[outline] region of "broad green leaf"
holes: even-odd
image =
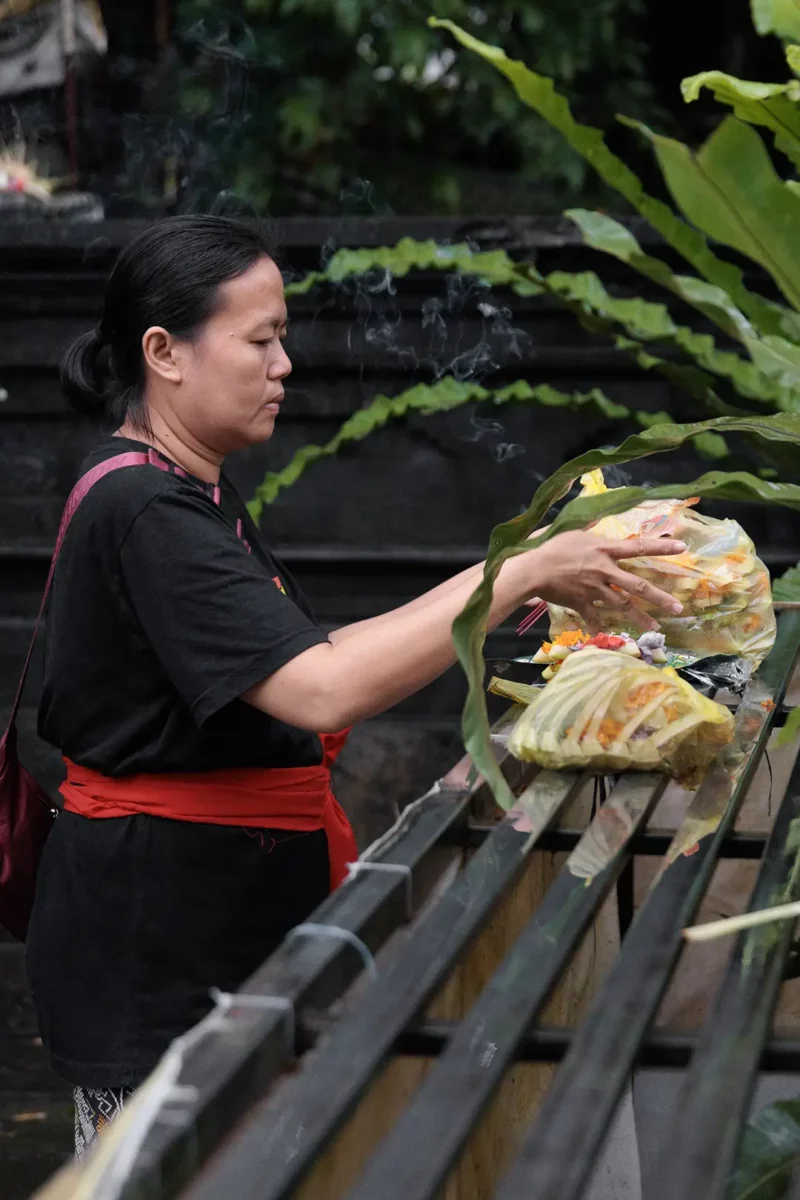
[[[791,567],[781,576],[772,582],[772,589],[773,599],[777,601],[800,601],[800,564]]]
[[[769,336],[761,339],[745,338],[744,343],[748,350],[754,363],[761,372],[771,378],[784,388],[796,390],[800,389],[800,347],[779,337]]]
[[[675,274],[667,263],[644,252],[633,234],[619,222],[604,214],[582,209],[570,209],[565,213],[579,228],[587,245],[617,258],[667,289],[699,310],[728,335],[738,340],[745,336],[755,336],[756,332],[751,324],[730,298],[724,289],[694,277]]]
[[[674,362],[649,352],[638,338],[622,335],[616,332],[614,320],[594,310],[585,298],[572,298],[564,291],[558,291],[550,282],[551,277],[537,277],[542,287],[572,311],[582,326],[590,332],[610,337],[615,347],[633,359],[642,370],[655,372],[662,375],[705,406],[711,412],[720,415],[741,415],[742,411],[725,402],[714,391],[712,377],[705,371],[695,366]],[[558,272],[552,276],[558,278]],[[579,277],[564,276],[575,279]]]
[[[696,100],[704,87],[709,89],[720,102],[730,105],[736,117],[749,124],[767,127],[774,133],[776,146],[800,169],[800,81],[792,80],[785,84],[773,84],[741,80],[719,71],[706,71],[683,80],[681,86],[683,97],[687,103]]]
[[[740,252],[761,265],[771,276],[782,293],[795,309],[800,309],[800,198],[786,188],[776,172],[761,138],[753,128],[733,117],[727,117],[696,154],[676,140],[655,134],[640,122],[626,122],[644,133],[654,146],[666,182],[679,208],[690,221],[710,237]]]
[[[726,1200],[785,1200],[789,1195],[794,1171],[800,1159],[800,1099],[776,1102],[761,1109],[747,1124],[739,1153],[737,1164],[729,1186]]]
[[[774,308],[762,297],[750,292],[744,285],[741,270],[714,254],[702,233],[684,221],[667,205],[646,193],[636,174],[605,145],[602,130],[576,122],[565,98],[556,91],[552,80],[533,71],[518,61],[509,59],[501,49],[479,40],[451,21],[430,17],[429,25],[446,29],[466,48],[478,54],[509,79],[520,98],[563,135],[569,144],[588,161],[606,183],[625,197],[697,272],[729,293],[734,304],[764,332],[781,333],[780,322]]]
[[[800,74],[800,45],[796,44],[787,44],[784,48],[786,60],[787,64],[792,72],[796,75]]]
[[[687,498],[691,496],[781,504],[800,509],[800,486],[762,480],[743,472],[711,472],[688,484],[671,484],[654,488],[630,487],[614,490],[597,497],[579,498],[568,503],[545,532],[528,541],[554,503],[565,496],[575,479],[590,470],[677,448],[691,438],[710,431],[722,435],[738,432],[800,446],[800,415],[780,414],[771,416],[725,417],[684,425],[660,425],[630,437],[618,448],[593,450],[564,464],[539,487],[527,511],[492,530],[483,579],[452,627],[455,646],[468,680],[468,692],[462,719],[462,731],[466,749],[489,784],[498,803],[508,809],[514,799],[492,753],[484,687],[483,648],[494,583],[504,561],[514,555],[536,547],[563,531],[581,528],[605,515],[621,512],[646,499]]]
[[[772,407],[789,411],[800,411],[800,376],[793,389],[776,382],[750,362],[733,352],[719,350],[712,337],[676,323],[665,305],[637,298],[619,298],[611,295],[597,275],[591,272],[577,273],[553,272],[544,279],[545,286],[560,296],[579,303],[592,312],[620,323],[632,338],[670,343],[693,358],[701,368],[729,380],[743,397],[768,404]],[[711,382],[705,376],[683,386],[697,394],[694,384],[701,381],[704,393]],[[751,340],[756,341],[755,333],[748,324]],[[697,281],[704,289],[713,286]]]
[[[751,9],[755,28],[759,34],[774,33],[781,38],[796,41],[800,39],[800,3],[796,0],[751,0]]]
[[[284,290],[287,298],[307,293],[315,286],[322,283],[340,283],[349,278],[366,274],[376,269],[388,271],[391,276],[403,278],[412,270],[453,270],[478,277],[488,286],[508,286],[521,295],[536,295],[537,291],[535,284],[520,273],[518,265],[502,250],[477,252],[465,243],[444,245],[431,240],[420,242],[404,237],[395,246],[371,247],[355,249],[342,248],[332,255],[324,270],[311,272],[301,279],[287,284]]]
[[[447,377],[432,385],[419,384],[393,397],[378,394],[368,406],[359,410],[344,422],[333,438],[324,444],[310,444],[299,449],[282,470],[268,473],[247,507],[257,523],[266,504],[272,503],[280,492],[295,483],[312,463],[335,454],[346,444],[362,440],[392,420],[401,418],[413,410],[426,415],[450,411],[472,401],[497,405],[512,403],[533,403],[548,407],[561,407],[581,411],[591,407],[603,417],[615,420],[623,419],[631,415],[628,408],[612,401],[597,388],[585,393],[564,394],[546,384],[533,387],[525,380],[519,380],[493,391],[480,386]]]

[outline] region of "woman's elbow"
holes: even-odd
[[[326,685],[323,680],[317,680],[309,687],[298,688],[285,686],[274,675],[242,695],[242,699],[264,713],[293,726],[319,734],[336,733],[352,724],[357,717],[337,689]]]

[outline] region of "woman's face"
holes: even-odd
[[[178,370],[178,386],[171,389],[170,406],[181,424],[202,444],[223,455],[270,439],[284,395],[283,381],[292,369],[283,345],[287,322],[282,276],[274,261],[264,256],[245,273],[221,286],[216,311],[193,342],[173,342],[171,353]]]

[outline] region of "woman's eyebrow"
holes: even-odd
[[[261,317],[253,327],[253,331],[257,331],[263,327],[268,327],[274,330],[278,330],[285,329],[288,325],[288,315],[283,315],[279,316],[272,314]]]

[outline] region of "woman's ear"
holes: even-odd
[[[176,347],[176,340],[162,327],[149,327],[142,337],[142,349],[146,366],[161,378],[174,383],[181,383],[182,373],[178,358],[175,353]]]

